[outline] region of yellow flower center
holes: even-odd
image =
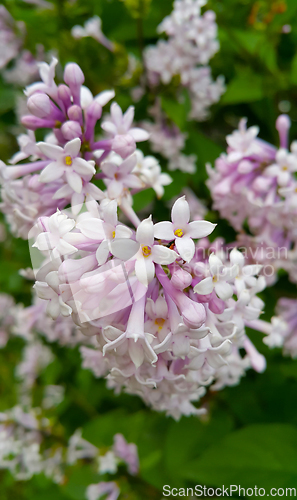
[[[283,166],[282,169],[283,171],[287,171],[288,169],[288,167],[287,166]]]
[[[163,326],[165,322],[165,319],[161,318],[157,318],[155,321],[155,324],[159,327],[157,328],[162,329]]]
[[[212,279],[212,280],[215,284],[218,280],[217,276],[215,274]]]
[[[180,237],[182,237],[184,234],[183,230],[179,228],[180,229],[176,229],[174,232],[175,236]]]
[[[151,252],[151,248],[148,246],[143,246],[142,249],[143,256],[146,258],[150,256]]]
[[[70,157],[69,155],[65,157],[65,163],[67,166],[71,166],[72,164],[72,160],[71,155]]]
[[[113,231],[112,234],[112,238],[115,238],[115,231]]]

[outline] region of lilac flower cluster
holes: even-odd
[[[20,152],[11,159],[12,166],[7,166],[0,162],[0,179],[2,178],[2,198],[1,209],[5,214],[13,232],[19,236],[27,238],[28,232],[40,216],[53,214],[58,209],[62,209],[70,203],[74,214],[79,212],[84,202],[89,203],[109,197],[116,199],[124,212],[135,218],[132,207],[131,188],[135,191],[150,187],[154,188],[158,195],[162,195],[164,185],[171,183],[171,178],[166,174],[162,174],[157,160],[146,161],[141,152],[136,151],[136,142],[146,140],[149,134],[144,130],[133,126],[134,108],[130,107],[124,115],[116,103],[111,104],[110,117],[101,124],[105,134],[99,141],[95,136],[95,127],[102,114],[102,109],[114,96],[114,91],[105,91],[94,97],[89,89],[83,86],[84,76],[78,65],[70,63],[66,66],[64,74],[64,84],[56,85],[55,80],[55,68],[58,61],[54,57],[50,65],[44,63],[40,64],[41,81],[27,87],[26,92],[28,99],[27,104],[30,114],[23,116],[22,122],[29,131],[19,137]],[[40,129],[52,128],[53,132],[45,136],[44,142],[36,143],[34,131]],[[90,182],[95,173],[98,179],[103,178],[108,192],[104,192],[95,184]],[[18,163],[29,157],[30,163]],[[101,173],[97,171],[100,166]]]
[[[257,277],[262,266],[245,264],[244,255],[234,247],[230,255],[222,240],[217,240],[211,245],[207,236],[213,232],[215,225],[200,218],[201,206],[190,194],[190,202],[194,209],[195,220],[190,223],[190,206],[183,195],[172,206],[172,221],[154,222],[151,215],[141,221],[133,209],[133,194],[150,186],[162,197],[164,186],[172,180],[161,169],[154,157],[145,157],[136,147],[136,142],[146,140],[149,133],[132,125],[134,110],[131,106],[124,114],[116,103],[111,103],[110,114],[101,125],[105,133],[97,139],[95,127],[102,114],[102,107],[115,96],[113,91],[105,91],[95,97],[83,86],[84,76],[78,65],[69,62],[64,71],[64,84],[57,85],[54,78],[57,60],[53,59],[51,65],[42,64],[40,68],[41,81],[33,84],[26,89],[29,113],[21,121],[30,131],[18,140],[22,150],[11,160],[12,166],[1,165],[3,209],[14,232],[30,241],[31,255],[36,281],[34,287],[37,298],[33,306],[19,311],[14,332],[30,341],[18,372],[34,382],[39,367],[49,362],[49,357],[33,332],[37,330],[48,340],[70,345],[79,343],[84,367],[92,370],[96,376],[106,376],[109,387],[141,396],[147,404],[176,418],[205,411],[193,405],[205,394],[207,385],[215,389],[236,383],[249,367],[262,371],[266,362],[246,336],[245,327],[248,321],[257,320],[265,304],[256,295],[266,287],[264,276]],[[34,131],[41,128],[53,129],[43,142],[35,142]],[[242,348],[246,351],[243,358],[238,350]],[[45,312],[53,320],[44,320]]]
[[[185,146],[185,142],[187,137],[187,133],[182,133],[178,127],[174,123],[170,123],[164,112],[162,111],[160,103],[157,99],[154,105],[149,111],[153,119],[153,122],[147,120],[142,122],[143,127],[150,135],[149,139],[152,151],[161,154],[164,158],[168,160],[168,170],[173,171],[178,170],[192,174],[196,172],[196,155],[185,155],[182,151]]]
[[[55,434],[55,430],[49,419],[44,416],[41,408],[32,408],[25,410],[20,406],[16,406],[0,414],[0,469],[8,469],[14,476],[16,480],[29,480],[32,476],[42,473],[56,483],[63,484],[65,480],[65,469],[75,465],[80,461],[92,461],[97,468],[98,475],[117,473],[119,464],[125,464],[130,474],[134,475],[138,473],[139,467],[138,453],[136,445],[127,443],[124,437],[120,434],[114,435],[114,443],[110,450],[102,455],[99,449],[83,438],[81,429],[77,429],[64,446],[60,436]],[[86,491],[87,499],[99,498],[101,493],[121,493],[116,483],[100,481],[98,484],[89,486]],[[47,442],[57,440],[54,445],[50,447]],[[117,495],[111,498],[117,499]]]
[[[44,302],[38,299],[33,306],[26,308],[15,304],[9,296],[0,294],[0,317],[1,335],[5,334],[7,341],[17,335],[24,340],[21,359],[15,368],[17,404],[13,407],[0,413],[0,468],[9,470],[17,480],[29,480],[33,475],[42,473],[56,483],[64,485],[69,468],[83,461],[92,462],[98,473],[98,479],[104,474],[117,474],[119,464],[125,464],[130,475],[138,474],[139,467],[138,451],[135,443],[128,444],[121,434],[115,434],[113,446],[109,449],[102,451],[82,437],[82,429],[77,429],[67,442],[63,437],[61,424],[48,412],[60,404],[64,398],[64,387],[59,385],[43,385],[43,396],[40,406],[32,406],[36,398],[35,390],[37,378],[54,359],[54,355],[50,347],[44,344],[43,337],[50,342],[56,341],[67,347],[74,345],[74,339],[65,334],[70,322],[74,331],[75,327],[69,317],[55,323],[44,315]],[[100,481],[98,484],[89,486],[86,491],[87,498],[99,498],[101,493],[119,494],[120,490],[116,483]],[[82,336],[75,342],[92,344],[92,339]],[[40,398],[40,385],[38,389]],[[96,490],[98,495],[94,496]]]
[[[38,75],[38,64],[44,57],[44,49],[42,45],[37,45],[36,50],[36,57],[28,50],[23,49],[24,41],[26,30],[25,24],[21,21],[15,21],[3,5],[0,5],[0,70],[5,81],[18,87],[22,87],[34,81]],[[7,65],[13,60],[13,66],[7,69]],[[21,96],[18,96],[19,100],[22,102]]]
[[[297,237],[296,232],[297,202],[297,183],[295,174],[297,170],[297,145],[294,141],[288,150],[288,134],[290,127],[290,119],[285,115],[280,115],[277,120],[276,127],[280,136],[280,145],[279,149],[257,138],[259,130],[256,126],[246,128],[246,119],[242,119],[237,130],[227,137],[228,148],[227,153],[222,154],[216,161],[214,170],[208,166],[209,178],[207,183],[214,201],[214,208],[219,210],[221,216],[229,221],[236,230],[241,232],[239,239],[240,246],[252,249],[249,257],[253,260],[269,266],[272,270],[271,275],[275,280],[275,272],[280,268],[284,268],[289,272],[290,278],[293,282],[297,282],[296,263],[296,251]],[[247,221],[251,235],[244,233],[244,222]]]
[[[224,91],[224,80],[220,76],[216,81],[212,80],[210,67],[206,65],[220,47],[217,38],[217,29],[214,12],[210,10],[201,15],[201,7],[206,4],[206,0],[175,0],[172,13],[163,20],[158,29],[159,33],[165,32],[169,40],[160,40],[156,45],[146,48],[144,56],[148,82],[153,87],[161,82],[166,85],[170,83],[173,77],[178,75],[182,86],[189,90],[192,106],[190,117],[200,121],[206,118],[209,106],[218,101]]]
[[[22,39],[24,35],[24,29],[25,31],[24,23],[20,22],[15,22],[12,17],[2,4],[0,7],[0,69],[4,68],[12,59],[16,58],[22,45]]]
[[[261,372],[265,367],[265,360],[255,349],[245,333],[245,322],[260,316],[264,303],[255,295],[266,287],[264,277],[256,278],[262,266],[244,266],[244,256],[235,248],[230,255],[230,260],[220,240],[212,248],[205,237],[213,231],[215,225],[203,220],[190,221],[190,207],[183,196],[172,207],[172,222],[153,223],[151,216],[138,224],[136,232],[118,221],[116,200],[109,200],[79,214],[75,219],[59,212],[49,217],[42,217],[34,229],[35,245],[45,257],[44,264],[37,270],[35,289],[38,296],[47,301],[47,311],[54,319],[60,314],[66,317],[70,316],[85,335],[96,337],[97,348],[82,347],[83,365],[93,371],[96,376],[107,375],[108,385],[118,392],[124,388],[128,393],[138,394],[153,408],[178,418],[183,414],[201,413],[192,403],[204,395],[206,386],[214,383],[215,388],[236,383],[249,366]],[[238,352],[243,347],[247,354],[243,359]],[[197,238],[201,238],[198,244],[193,243]]]

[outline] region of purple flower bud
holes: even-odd
[[[136,144],[132,136],[127,134],[128,135],[116,135],[113,140],[112,143],[112,150],[123,158],[125,158],[132,154],[133,154],[136,148]]]
[[[56,125],[56,120],[50,119],[45,119],[39,118],[31,115],[27,115],[22,117],[21,122],[27,129],[31,130],[35,130],[39,128],[54,128]]]
[[[68,116],[71,121],[77,121],[81,126],[83,122],[82,115],[82,110],[80,106],[76,105],[72,105],[68,110]]]
[[[75,63],[69,63],[65,66],[64,75],[64,80],[69,87],[75,86],[79,86],[79,87],[84,83],[85,79],[84,75],[80,67]]]
[[[73,96],[73,100],[74,104],[80,105],[80,91],[81,87],[85,80],[84,75],[80,67],[75,63],[68,63],[65,68],[64,73],[64,80],[71,90]]]
[[[62,133],[64,137],[67,141],[69,141],[77,137],[81,138],[82,136],[82,130],[80,124],[76,121],[67,121],[62,125],[61,130]]]
[[[171,281],[174,286],[179,290],[183,290],[189,286],[190,286],[192,282],[192,278],[191,274],[184,270],[180,268],[173,273]]]
[[[211,295],[211,299],[209,301],[209,309],[215,314],[222,314],[225,308],[225,302],[217,296],[215,292],[213,291]]]
[[[85,119],[86,117],[86,124],[85,139],[89,141],[93,138],[94,134],[94,128],[98,119],[100,119],[100,118],[102,114],[102,107],[98,102],[94,100],[87,109]]]
[[[36,93],[29,97],[29,98],[27,102],[27,106],[30,112],[31,113],[35,116],[39,118],[44,118],[48,117],[51,113],[51,103],[50,99],[47,94],[41,93]]]
[[[59,104],[64,108],[64,112],[68,111],[67,110],[71,105],[72,104],[71,99],[71,92],[68,86],[63,84],[60,84],[58,88],[58,92]]]
[[[203,304],[195,302],[190,299],[185,295],[181,294],[178,306],[180,307],[181,314],[186,325],[190,328],[194,329],[198,328],[202,326],[206,319],[206,313]]]
[[[27,105],[30,112],[35,116],[41,118],[51,118],[61,122],[64,121],[64,116],[60,109],[54,104],[46,94],[40,93],[36,93],[31,96],[28,100]]]
[[[288,115],[282,114],[277,118],[276,123],[276,129],[278,130],[280,139],[280,147],[283,148],[287,149],[288,147],[288,133],[290,129],[291,125],[291,121]]]

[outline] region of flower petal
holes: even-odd
[[[154,241],[154,226],[152,221],[151,216],[148,218],[143,220],[139,225],[136,232],[136,239],[141,245],[145,245],[152,246]]]
[[[160,222],[155,224],[154,227],[154,234],[155,238],[162,239],[167,241],[171,241],[175,239],[175,237],[173,229],[173,225],[172,223],[168,221],[163,221],[165,222]]]
[[[140,258],[140,259],[136,261],[135,268],[136,276],[137,278],[142,284],[147,286],[153,279],[155,274],[155,268],[154,264],[151,259],[147,258]]]
[[[96,171],[94,166],[94,162],[92,161],[87,161],[82,158],[78,157],[76,157],[73,161],[72,167],[78,174],[83,175],[90,175],[90,174],[94,175]]]
[[[68,183],[73,190],[78,193],[81,193],[82,189],[82,180],[80,176],[75,172],[66,170],[66,178]]]
[[[145,141],[149,139],[150,135],[146,130],[136,127],[129,130],[129,133],[133,138],[136,142],[140,142]]]
[[[76,227],[80,230],[83,235],[87,237],[95,240],[100,241],[104,240],[106,237],[104,228],[104,224],[102,220],[94,218],[91,218],[83,220],[79,223],[78,223]]]
[[[233,293],[233,289],[231,285],[225,282],[219,282],[215,283],[215,289],[217,296],[223,300],[226,300],[232,297]]]
[[[165,265],[170,264],[174,262],[178,256],[176,252],[162,245],[154,245],[152,249],[152,254],[151,252],[152,260],[156,263],[161,265]]]
[[[105,90],[98,94],[94,99],[96,101],[103,107],[104,106],[112,99],[115,97],[115,91],[113,90]]]
[[[134,256],[136,259],[136,255],[139,250],[140,245],[139,244],[139,243],[129,239],[123,238],[116,238],[110,242],[110,249],[113,255],[118,258],[124,261],[131,260]]]
[[[195,252],[195,245],[192,239],[185,236],[180,238],[176,238],[175,243],[175,245],[179,253],[183,260],[187,261],[185,262],[190,262],[194,256]]]
[[[116,226],[115,233],[115,237],[118,238],[131,238],[132,234],[132,233],[131,229],[123,225],[120,224]]]
[[[212,233],[216,226],[217,225],[207,221],[202,220],[200,221],[196,221],[190,222],[188,227],[187,234],[192,238],[203,238],[207,236]]]
[[[74,139],[66,143],[66,144],[64,147],[64,152],[66,155],[70,155],[73,158],[77,157],[81,147],[81,140],[78,138],[74,138]]]
[[[189,206],[185,198],[185,196],[183,196],[177,200],[176,201],[173,206],[172,209],[171,215],[174,226],[183,228],[189,221],[190,217],[190,211]]]
[[[58,179],[63,175],[64,171],[64,169],[58,166],[56,162],[52,162],[44,168],[41,172],[40,174],[39,181],[43,183],[48,183],[54,181]]]
[[[109,253],[109,242],[106,240],[104,240],[99,246],[96,252],[96,258],[98,262],[99,265],[103,265],[106,261],[108,257]]]
[[[40,150],[46,157],[51,159],[54,160],[59,160],[64,153],[64,149],[59,146],[52,144],[43,142],[39,142],[38,144],[37,142],[37,146]]]
[[[207,277],[199,282],[194,288],[194,292],[199,294],[200,295],[207,295],[211,293],[213,291],[214,285],[212,278],[213,277]]]

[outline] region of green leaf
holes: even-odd
[[[291,82],[295,85],[297,85],[297,53],[292,60],[291,71]]]
[[[77,466],[71,470],[71,474],[67,483],[62,489],[63,493],[73,500],[86,500],[86,488],[91,484],[95,484],[99,482],[100,478],[99,474],[93,471],[90,467],[86,466]]]
[[[0,114],[3,114],[10,110],[14,108],[15,104],[15,93],[13,90],[7,89],[1,89],[0,92]]]
[[[265,39],[264,34],[253,31],[247,30],[231,30],[230,35],[231,39],[233,39],[243,48],[250,54],[256,54],[257,51],[260,44],[262,44]]]
[[[155,191],[151,188],[145,190],[138,193],[133,196],[133,208],[136,213],[148,206],[151,202],[155,199],[156,195]]]
[[[246,489],[255,485],[268,489],[274,487],[297,487],[297,472],[296,468],[297,458],[297,428],[293,426],[284,424],[262,424],[252,425],[229,434],[215,445],[206,450],[199,459],[191,463],[184,472],[184,476],[194,481],[199,480],[200,484],[216,486],[239,484]]]
[[[170,119],[182,130],[186,128],[188,114],[190,110],[190,102],[189,97],[187,91],[182,94],[183,102],[179,102],[176,100],[166,97],[162,96],[161,104],[162,108]]]
[[[168,470],[174,478],[182,476],[181,472],[187,469],[188,465],[192,463],[206,449],[224,435],[231,431],[233,424],[231,418],[226,413],[218,412],[209,421],[203,422],[195,417],[184,417],[178,422],[171,422],[168,431],[166,438],[165,451],[165,463]]]
[[[260,100],[264,97],[264,91],[262,79],[260,76],[250,71],[242,70],[227,86],[227,92],[222,96],[221,103],[224,104],[235,104],[239,103],[252,102]]]

